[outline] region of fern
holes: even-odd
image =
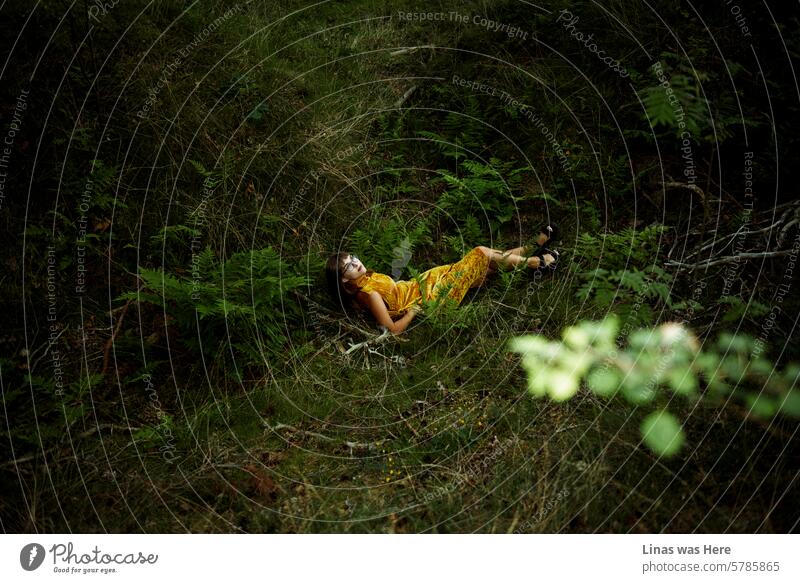
[[[768,306],[754,299],[750,299],[747,303],[738,296],[723,296],[716,301],[719,306],[727,306],[727,309],[721,320],[727,322],[740,322],[746,315],[755,318],[767,315],[771,310]]]
[[[210,187],[216,187],[222,180],[222,171],[218,169],[210,170],[206,169],[204,165],[199,161],[191,159],[188,161],[192,166],[204,179],[205,184]]]
[[[416,131],[417,136],[427,138],[432,141],[444,157],[457,160],[468,157],[470,151],[477,151],[485,141],[487,126],[480,121],[482,115],[480,106],[474,95],[470,95],[462,113],[454,111],[449,111],[441,122],[443,130],[441,134],[433,131],[425,130]]]
[[[181,333],[181,341],[191,349],[201,351],[210,356],[218,352],[221,344],[230,340],[236,352],[249,364],[262,361],[264,353],[280,350],[287,340],[282,331],[287,323],[300,322],[302,318],[301,309],[290,292],[309,283],[307,278],[293,273],[289,266],[282,262],[276,251],[269,247],[264,249],[237,253],[223,263],[219,263],[209,248],[198,254],[190,277],[179,276],[154,269],[140,269],[140,276],[144,283],[143,291],[122,293],[120,299],[141,301],[159,306],[173,318]]]
[[[628,265],[639,266],[653,264],[658,256],[662,235],[668,228],[663,225],[651,225],[639,230],[628,228],[624,229],[618,233],[601,233],[597,235],[586,232],[581,233],[577,238],[574,257],[576,270],[601,264],[606,268],[611,270],[624,268]]]
[[[444,239],[450,250],[451,260],[456,261],[464,255],[466,251],[485,242],[485,236],[476,218],[472,215],[468,215],[460,226],[459,231],[457,235],[445,235]]]
[[[600,268],[581,275],[585,281],[575,293],[576,298],[590,302],[599,310],[603,312],[611,310],[633,325],[647,324],[653,322],[653,310],[659,306],[671,307],[670,288],[672,277],[657,266],[650,266],[644,270],[632,269],[612,271]]]
[[[645,88],[641,93],[646,115],[652,125],[668,128],[678,137],[686,130],[698,140],[703,136],[713,136],[713,129],[707,100],[703,96],[701,90],[702,82],[707,81],[709,77],[706,73],[699,71],[679,60],[674,67],[663,67],[663,73],[672,92],[672,98],[661,83]],[[670,54],[662,53],[662,57],[672,60]]]
[[[516,210],[516,202],[522,198],[513,194],[521,185],[523,173],[530,169],[526,167],[513,168],[513,162],[502,162],[496,158],[491,158],[488,165],[473,160],[465,160],[460,167],[466,172],[459,176],[444,170],[439,170],[441,177],[435,181],[446,184],[448,188],[440,197],[437,202],[439,209],[457,221],[461,225],[465,225],[469,217],[485,217],[493,237],[497,235],[500,228],[512,219]]]

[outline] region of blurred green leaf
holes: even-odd
[[[681,447],[685,439],[683,430],[674,416],[666,410],[662,410],[649,414],[642,422],[640,428],[644,443],[652,450],[661,455],[669,457],[675,455]]]
[[[621,377],[615,369],[609,368],[599,368],[592,371],[587,378],[587,384],[592,391],[601,396],[609,397],[616,393],[620,385]]]

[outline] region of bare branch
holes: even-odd
[[[422,46],[408,47],[389,53],[390,56],[397,56],[409,53],[413,53],[421,49],[431,49],[435,48],[434,45],[420,45]]]
[[[120,330],[127,311],[132,301],[133,300],[129,300],[122,308],[121,312],[111,336],[105,346],[103,356],[103,363],[100,375],[105,377],[109,364],[110,352],[113,345],[114,341]]]
[[[682,263],[677,261],[670,261],[664,264],[668,267],[677,267],[690,270],[701,269],[707,268],[716,265],[728,263],[735,263],[743,260],[758,259],[765,259],[784,256],[791,254],[793,250],[785,250],[781,251],[756,253],[744,253],[734,256],[726,257],[716,260],[693,264]]]
[[[417,88],[417,85],[414,85],[408,89],[401,98],[397,100],[394,104],[396,108],[400,108],[409,98],[414,92]]]
[[[366,348],[370,345],[380,344],[385,341],[390,337],[393,336],[385,327],[383,333],[356,344],[349,343],[349,348],[344,352],[345,356],[357,350],[362,348]]]
[[[683,183],[677,182],[662,182],[662,185],[666,188],[670,188],[687,189],[699,195],[705,204],[706,199],[706,195],[704,191],[698,186],[694,184]]]

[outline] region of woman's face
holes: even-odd
[[[358,278],[366,272],[366,269],[357,256],[349,255],[344,261],[342,269],[342,281],[345,282],[349,280],[354,280]]]

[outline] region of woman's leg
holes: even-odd
[[[533,268],[537,268],[541,266],[541,260],[537,257],[532,257],[526,258],[514,252],[515,251],[524,250],[524,248],[517,248],[507,251],[496,250],[484,246],[480,246],[481,251],[489,258],[489,268],[491,272],[496,271],[497,267],[509,268],[513,268],[522,263],[527,262],[527,266]],[[551,255],[548,254],[544,256],[546,266],[551,263],[556,259]]]
[[[526,251],[531,251],[531,248],[522,246],[505,251],[500,251],[503,253],[507,253],[521,255],[525,255]],[[535,239],[536,244],[541,247],[548,241],[548,237],[543,233],[540,232]]]
[[[519,247],[508,250],[490,249],[496,255],[508,256],[513,255],[521,255],[526,252],[526,247]],[[490,257],[488,273],[487,275],[494,275],[497,271],[497,263]]]
[[[530,247],[522,246],[507,250],[491,249],[494,252],[498,254],[511,255],[518,255],[522,256],[526,255],[526,253],[531,251]],[[548,238],[544,233],[540,232],[537,236],[535,240],[536,244],[540,246],[544,245],[547,242]]]
[[[509,249],[505,251],[501,249],[491,249],[495,257],[499,255],[506,257],[513,255],[522,255],[526,253],[527,247],[514,247],[513,249]],[[489,276],[497,272],[497,264],[490,256],[489,261]]]

